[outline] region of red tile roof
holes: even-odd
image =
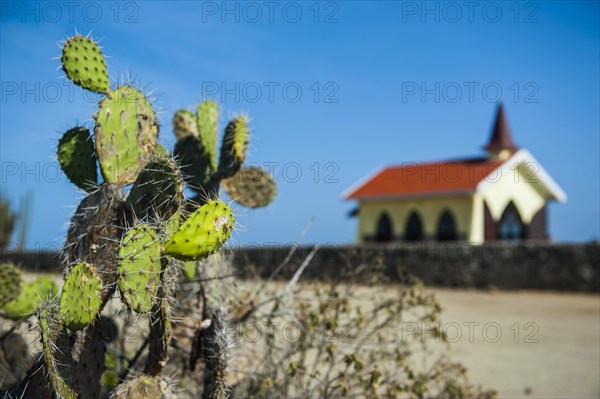
[[[407,163],[396,166],[387,167],[348,193],[344,198],[349,199],[355,199],[393,197],[413,195],[424,195],[445,193],[474,191],[478,184],[487,176],[493,173],[503,162],[490,160],[485,158],[469,159],[441,162],[417,163]]]

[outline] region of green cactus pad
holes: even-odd
[[[69,79],[74,83],[86,89],[99,93],[108,93],[110,90],[109,79],[106,64],[102,53],[99,46],[90,38],[77,35],[67,40],[62,50],[61,60],[63,69]]]
[[[95,137],[96,153],[100,162],[101,171],[105,181],[124,185],[134,182],[139,172],[145,165],[155,150],[158,132],[158,123],[153,109],[150,103],[140,91],[130,86],[123,86],[113,91],[100,101],[98,113],[95,117],[95,124],[94,131]]]
[[[77,263],[70,271],[65,281],[60,298],[60,311],[65,321],[65,325],[72,331],[77,331],[82,329],[88,325],[95,319],[101,308],[102,282],[94,266],[86,263]]]
[[[176,163],[171,159],[167,157],[155,156],[144,168],[139,174],[129,194],[128,201],[131,205],[135,215],[140,219],[146,215],[157,216],[161,219],[165,219],[171,217],[177,210],[183,201],[184,189],[183,177]]]
[[[243,115],[231,121],[230,121],[226,128],[222,143],[218,170],[223,178],[229,178],[239,171],[245,159],[248,142],[248,129],[246,119]]]
[[[84,127],[76,127],[67,131],[62,137],[59,142],[57,153],[59,163],[63,171],[67,176],[76,186],[89,192],[97,186],[97,179],[96,156],[93,142],[88,129]]]
[[[178,159],[180,167],[186,181],[192,189],[204,195],[203,187],[207,186],[211,180],[211,177],[214,170],[211,165],[210,155],[204,151],[199,138],[191,136],[188,136],[178,141],[175,146],[174,150],[174,154]]]
[[[212,170],[216,170],[217,166],[217,150],[216,146],[218,131],[218,119],[219,115],[218,106],[215,102],[208,100],[200,103],[197,109],[196,115],[197,131],[203,147],[210,156],[210,163]]]
[[[188,136],[198,137],[198,130],[196,122],[196,117],[193,112],[185,109],[181,109],[174,114],[172,122],[173,124],[173,128],[176,138],[180,140]]]
[[[230,237],[231,232],[234,226],[234,218],[230,207],[221,201],[213,200],[199,208],[194,212],[183,222],[178,230],[167,242],[164,247],[166,253],[180,260],[187,261],[204,259],[211,254],[218,251],[226,240]]]
[[[160,245],[154,230],[144,223],[129,230],[123,239],[119,252],[119,260],[118,271],[119,277],[118,284],[122,301],[130,308],[139,313],[148,313],[152,308],[153,302],[157,295],[160,284],[161,260]]]
[[[12,264],[0,264],[0,308],[17,298],[21,291],[21,287],[22,283],[20,270]]]
[[[150,399],[174,399],[175,397],[165,380],[160,377],[153,377],[146,375],[140,375],[140,376],[125,382],[119,385],[111,397],[113,399],[137,399],[141,398]]]
[[[19,320],[29,316],[38,308],[42,302],[48,298],[52,298],[57,294],[58,290],[57,286],[51,278],[45,277],[38,277],[37,279],[31,282],[23,282],[21,286],[21,290],[18,297],[7,303],[2,308],[2,312],[8,317],[14,320]]]
[[[246,207],[255,208],[267,206],[275,198],[276,192],[276,183],[267,172],[255,167],[249,167],[247,168],[242,168],[236,175],[229,179],[225,179],[222,183],[223,188],[232,199],[241,205]]]

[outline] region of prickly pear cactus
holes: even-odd
[[[96,153],[100,162],[102,175],[106,182],[112,182],[122,185],[133,183],[139,172],[145,165],[155,149],[158,132],[158,123],[153,109],[147,98],[138,90],[130,86],[122,86],[109,93],[99,104],[99,109],[94,118],[95,122],[94,132],[95,136]]]
[[[88,191],[93,190],[97,185],[97,179],[96,156],[92,139],[88,129],[84,127],[75,127],[67,131],[61,138],[59,142],[57,154],[58,160],[62,170],[69,179],[73,183],[78,187]]]
[[[14,320],[19,320],[27,317],[34,313],[37,308],[48,298],[52,298],[57,294],[58,290],[57,286],[51,278],[45,277],[38,277],[37,279],[31,282],[22,282],[21,289],[19,295],[11,301],[2,306],[2,311],[5,315]]]
[[[172,339],[177,324],[171,314],[176,292],[186,283],[192,293],[202,281],[178,282],[182,268],[187,279],[194,279],[199,261],[220,250],[235,226],[231,207],[218,199],[221,181],[239,171],[245,159],[248,142],[247,118],[241,116],[231,121],[225,130],[218,160],[217,142],[219,113],[217,104],[211,101],[202,102],[194,112],[183,110],[174,114],[173,125],[178,140],[172,155],[157,142],[158,120],[150,102],[142,92],[130,84],[111,89],[106,64],[100,48],[91,38],[77,35],[66,41],[62,51],[62,68],[70,80],[83,88],[103,94],[94,118],[93,139],[87,128],[79,126],[66,131],[58,143],[57,155],[62,170],[73,183],[88,192],[72,217],[61,257],[64,268],[64,285],[58,298],[56,283],[46,277],[22,283],[18,271],[9,265],[0,266],[0,304],[2,315],[17,320],[22,320],[37,311],[42,355],[11,393],[25,399],[54,398],[72,399],[129,398],[174,399],[168,383],[161,377],[175,345]],[[203,397],[220,399],[228,396],[224,381],[228,347],[223,337],[224,325],[217,316],[194,349],[206,366]],[[117,287],[122,301],[128,308],[145,316],[134,318],[133,324],[143,318],[151,322],[143,343],[134,353],[112,342],[118,334],[117,324],[106,314],[116,314],[123,309],[107,305]],[[205,315],[207,306],[200,311],[200,303],[210,303],[201,285],[202,294],[194,292],[193,325],[213,316]],[[184,179],[198,193],[187,201],[184,197]],[[128,380],[127,373],[142,370],[140,363],[145,357],[144,374]],[[107,372],[107,359],[120,357]],[[262,185],[247,186],[246,190],[262,190]],[[191,357],[185,363],[190,371]],[[129,192],[123,187],[133,183]],[[219,303],[220,297],[208,298]],[[97,163],[102,179],[98,178]],[[254,203],[266,203],[255,199]]]
[[[110,91],[109,78],[104,57],[99,46],[91,39],[80,35],[76,35],[66,41],[63,47],[61,59],[62,63],[62,67],[68,78],[74,83],[88,90],[100,93],[107,93]]]
[[[0,308],[18,297],[21,291],[21,285],[22,283],[20,270],[12,264],[0,264]]]
[[[68,328],[73,331],[77,331],[82,329],[91,323],[96,317],[100,310],[102,303],[101,298],[103,289],[102,282],[94,266],[84,263],[78,263],[70,271],[65,281],[60,298],[60,311]]]
[[[204,259],[211,254],[220,250],[224,242],[229,238],[234,225],[234,218],[230,207],[222,201],[214,200],[204,205],[189,216],[171,238],[167,242],[164,246],[165,251],[167,254],[180,260],[188,261]]]
[[[144,168],[138,176],[128,196],[128,200],[136,217],[140,219],[147,215],[154,216],[160,219],[168,219],[178,210],[182,203],[184,194],[184,187],[183,178],[178,166],[173,160],[168,157],[162,156],[155,156]]]
[[[123,240],[119,250],[118,283],[122,301],[130,308],[139,313],[147,313],[152,309],[153,303],[156,298],[160,284],[160,274],[162,269],[160,244],[155,231],[146,224],[142,223],[128,231]]]
[[[226,128],[222,143],[218,171],[224,179],[232,176],[239,171],[245,159],[248,142],[248,129],[246,119],[243,115],[231,121],[230,121]]]
[[[241,205],[252,208],[257,208],[266,206],[274,200],[276,193],[276,185],[269,173],[256,167],[249,167],[247,168],[242,168],[237,174],[230,178],[223,180],[223,187],[229,196],[235,201]]]

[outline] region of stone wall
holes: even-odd
[[[600,243],[580,244],[560,244],[534,243],[473,245],[462,243],[422,243],[418,244],[363,245],[359,246],[321,246],[304,274],[305,278],[323,280],[339,274],[346,268],[382,263],[391,282],[400,281],[402,274],[414,274],[430,286],[457,287],[486,289],[494,288],[514,290],[524,289],[593,292],[600,292]],[[240,248],[228,251],[226,257],[230,259],[240,276],[245,278],[268,277],[284,260],[290,252],[290,247],[273,246],[266,247]],[[31,252],[0,255],[0,261],[10,260],[29,270],[46,272],[59,271],[58,255],[53,252]],[[281,278],[290,278],[313,247],[298,247],[283,268]]]
[[[545,244],[531,243],[474,245],[458,243],[429,243],[425,244],[404,244],[321,247],[304,273],[305,278],[326,279],[338,273],[344,268],[383,261],[387,276],[392,281],[400,281],[401,274],[414,274],[430,286],[477,288],[522,289],[600,292],[600,247],[599,243],[587,244]],[[290,248],[282,247],[240,249],[233,252],[234,266],[248,278],[256,274],[265,278],[286,258]],[[283,273],[283,277],[289,278],[311,250],[310,246],[296,249]]]

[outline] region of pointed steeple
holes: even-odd
[[[499,102],[493,129],[492,134],[488,143],[484,148],[488,151],[489,156],[492,158],[498,158],[505,159],[517,150],[519,148],[513,143],[510,130],[505,115],[503,104]]]

